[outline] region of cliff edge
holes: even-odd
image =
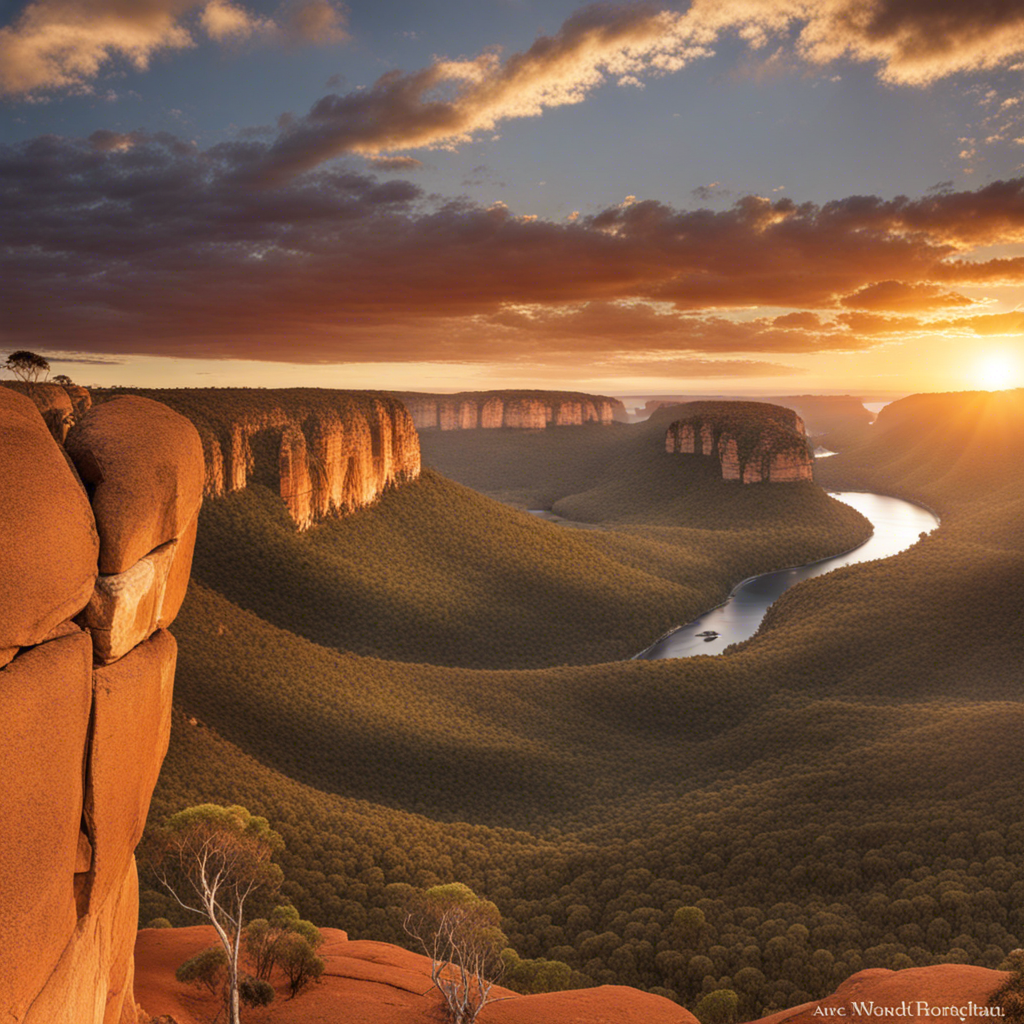
[[[417,478],[420,472],[419,440],[412,418],[402,402],[387,393],[308,389],[224,389],[131,390],[135,393],[162,402],[190,420],[200,433],[205,463],[205,495],[215,497],[245,488],[250,483],[260,483],[277,491],[301,530],[320,520],[373,503],[386,488]]]
[[[36,402],[14,389],[0,388],[0,716],[5,724],[4,771],[0,775],[0,976],[0,1020],[5,1024],[136,1024],[132,987],[138,892],[134,855],[169,739],[176,643],[166,628],[177,614],[187,587],[203,484],[202,448],[194,427],[180,415],[146,398],[126,397],[81,412],[61,448]]]
[[[666,451],[671,454],[694,454],[715,459],[720,463],[722,479],[751,483],[788,483],[813,479],[813,457],[803,422],[793,410],[757,402],[690,403],[673,411],[677,418],[668,427],[665,437]]]
[[[614,422],[627,422],[628,416],[623,404],[619,399],[573,392],[510,390],[440,394],[401,392],[392,393],[408,407],[417,429],[453,430],[510,428],[525,429],[542,429],[548,426],[577,426],[589,423],[608,424]]]

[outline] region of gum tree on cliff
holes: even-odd
[[[279,887],[283,877],[281,870],[271,859],[274,853],[283,848],[283,841],[264,818],[252,815],[245,807],[206,804],[189,808],[173,815],[149,836],[149,854],[158,878],[183,908],[207,918],[213,926],[227,956],[227,997],[229,1024],[239,1024],[239,962],[246,902],[259,891],[269,895]]]
[[[50,365],[46,359],[33,352],[26,350],[18,350],[9,355],[3,365],[5,369],[12,373],[17,379],[29,385],[34,385],[41,377],[44,381],[50,370]]]

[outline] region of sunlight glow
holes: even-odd
[[[977,385],[986,390],[1002,390],[1018,386],[1020,371],[1018,361],[1013,353],[1002,350],[984,353],[974,365],[972,376]]]

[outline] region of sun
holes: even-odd
[[[981,355],[974,364],[972,375],[974,382],[984,390],[1003,390],[1018,386],[1020,371],[1019,363],[1015,354],[1004,350],[990,351]]]

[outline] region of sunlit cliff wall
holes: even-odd
[[[418,478],[420,471],[419,439],[411,415],[400,401],[389,394],[311,389],[175,389],[134,392],[163,402],[190,419],[199,431],[205,457],[205,495],[218,496],[245,488],[250,483],[260,483],[278,491],[299,528],[306,528],[321,519],[371,504],[388,487]]]
[[[621,400],[575,392],[511,391],[467,392],[448,395],[410,392],[394,393],[408,408],[418,429],[438,428],[442,430],[493,429],[504,427],[527,429],[541,429],[550,425],[563,426],[591,423],[607,424],[616,421],[626,422],[627,414]]]
[[[0,1011],[2,1024],[135,1024],[132,984],[138,893],[134,856],[168,742],[176,645],[167,628],[177,614],[187,587],[204,476],[202,450],[197,431],[182,416],[146,398],[126,397],[81,412],[59,446],[33,399],[0,387],[0,719],[4,724],[4,768],[0,776]]]
[[[753,483],[787,483],[813,479],[813,459],[802,420],[793,410],[761,403],[729,402],[725,403],[695,403],[679,408],[685,414],[668,426],[665,439],[666,451],[672,454],[694,454],[714,458],[720,463],[722,479]]]

